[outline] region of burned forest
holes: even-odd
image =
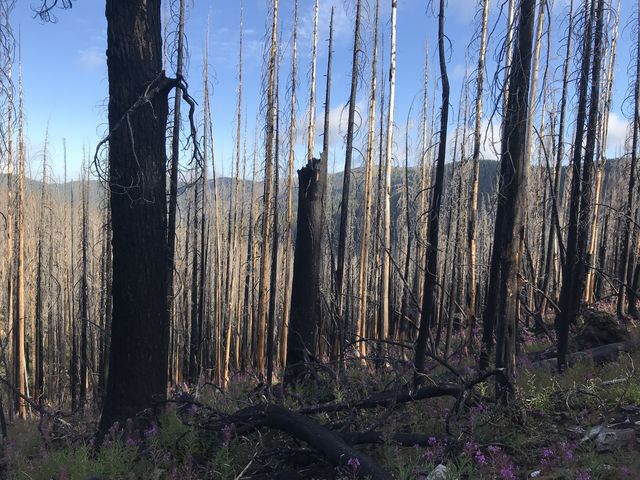
[[[397,480],[640,479],[640,201],[640,1],[634,0],[139,0],[0,0],[0,477],[12,480],[343,479]]]

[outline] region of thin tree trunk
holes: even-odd
[[[270,207],[272,199],[272,183],[275,125],[276,108],[275,99],[275,85],[277,41],[278,0],[273,0],[273,5],[269,62],[268,71],[267,98],[265,153],[265,169],[263,203],[262,236],[259,297],[258,304],[258,314],[256,358],[256,365],[258,373],[262,378],[265,374],[265,345],[268,309],[269,276],[268,261],[271,230],[270,215]]]
[[[315,0],[314,15],[313,41],[312,54],[310,93],[309,112],[308,135],[307,161],[311,161],[314,157],[315,128],[316,98],[316,71],[317,55],[318,33],[318,0]]]
[[[480,39],[480,43],[476,76],[476,90],[474,124],[473,157],[471,188],[471,197],[467,237],[469,253],[468,272],[468,290],[467,315],[469,319],[469,339],[473,335],[472,329],[476,322],[478,300],[477,283],[477,240],[476,236],[478,212],[479,177],[482,121],[484,69],[485,65],[487,29],[489,5],[489,0],[483,0]]]
[[[567,355],[569,328],[575,321],[583,295],[586,279],[587,257],[587,244],[591,221],[593,160],[597,133],[597,122],[600,100],[599,95],[602,57],[604,0],[598,0],[597,8],[594,0],[591,6],[590,18],[586,27],[585,44],[580,75],[578,112],[576,120],[576,135],[573,159],[573,172],[566,259],[563,271],[563,282],[560,297],[560,312],[558,320],[558,369],[563,372],[567,366]],[[581,148],[586,114],[587,97],[591,97],[588,115],[585,150],[583,156]],[[587,93],[589,81],[589,69],[591,65],[591,95]],[[595,22],[594,43],[591,33]],[[593,42],[593,63],[591,64],[591,52]]]
[[[14,328],[15,382],[18,395],[16,403],[18,417],[22,419],[26,418],[27,412],[26,402],[23,397],[27,394],[25,344],[25,262],[24,258],[25,252],[24,226],[25,218],[25,201],[24,197],[25,173],[25,148],[23,138],[23,109],[22,86],[22,68],[20,62],[19,71],[19,135],[18,144],[19,166],[19,179],[17,204],[17,282],[16,286],[17,294],[17,314]]]
[[[368,117],[367,149],[365,158],[364,173],[364,185],[363,196],[364,208],[362,224],[362,236],[360,250],[359,287],[358,296],[358,314],[356,326],[356,339],[361,340],[367,337],[366,325],[367,321],[368,293],[367,283],[369,271],[369,240],[371,229],[371,211],[372,201],[371,188],[373,169],[373,154],[375,135],[375,122],[377,75],[378,33],[379,7],[379,0],[376,0],[374,23],[373,47],[371,67],[370,94],[369,98]],[[358,355],[362,357],[366,356],[366,342],[362,341],[357,346]]]
[[[434,313],[436,294],[440,215],[444,177],[444,170],[447,146],[447,136],[449,105],[449,82],[446,65],[444,22],[445,0],[440,0],[438,19],[438,46],[442,95],[438,151],[435,176],[429,210],[428,221],[428,237],[426,249],[426,256],[422,305],[418,337],[416,343],[414,363],[416,374],[413,382],[417,387],[422,381],[421,375],[424,371],[427,347],[435,317]]]
[[[637,196],[636,185],[636,176],[640,122],[640,59],[636,57],[636,63],[634,97],[634,112],[632,124],[632,138],[628,186],[626,203],[624,207],[624,219],[622,236],[623,240],[621,254],[618,266],[618,275],[621,286],[618,291],[617,306],[617,313],[620,317],[624,316],[625,294],[630,300],[633,296],[631,286],[628,281],[628,270],[633,268],[631,250],[632,252],[631,239],[633,234],[631,221],[634,210],[635,198]],[[640,41],[640,6],[638,6],[638,17],[636,26],[638,43]],[[621,285],[627,284],[626,288]]]
[[[396,52],[396,30],[397,0],[391,0],[391,36],[389,78],[389,95],[386,144],[384,187],[384,205],[382,258],[381,287],[381,317],[379,321],[379,328],[378,337],[382,340],[388,339],[390,310],[389,301],[389,287],[391,272],[390,268],[391,262],[391,211],[390,207],[392,158],[393,148],[393,130],[395,103]]]
[[[344,327],[345,322],[343,306],[344,275],[345,263],[348,262],[347,256],[347,236],[350,228],[349,221],[350,182],[351,178],[351,169],[355,123],[356,96],[357,94],[360,45],[360,21],[362,0],[357,0],[356,9],[354,40],[352,60],[351,87],[350,91],[346,143],[345,160],[343,176],[343,180],[338,247],[336,273],[336,299],[338,316]]]
[[[176,335],[176,325],[173,318],[174,296],[174,278],[176,250],[176,222],[178,178],[180,146],[181,107],[182,93],[181,89],[176,89],[174,101],[170,168],[167,245],[167,308],[170,326],[170,334],[172,338]],[[184,0],[179,0],[179,7],[176,70],[176,77],[181,78],[183,74],[184,36],[184,13],[185,7]],[[170,381],[174,380],[170,374]],[[170,344],[174,343],[170,339]]]
[[[292,51],[291,78],[291,95],[289,137],[288,168],[287,199],[287,206],[285,228],[285,263],[283,275],[284,275],[284,297],[282,330],[280,338],[280,362],[283,367],[287,365],[287,352],[288,332],[290,313],[292,272],[292,241],[293,225],[292,221],[293,205],[293,180],[295,156],[295,136],[296,84],[297,62],[297,38],[298,16],[298,0],[294,0],[294,17]]]

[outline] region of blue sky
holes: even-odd
[[[20,0],[15,7],[12,19],[14,30],[20,29],[29,157],[33,176],[39,177],[42,147],[48,124],[53,172],[58,179],[62,178],[62,138],[67,140],[69,177],[79,175],[84,145],[91,153],[105,130],[107,85],[106,60],[106,24],[103,0],[76,0],[71,10],[57,12],[57,23],[44,24],[33,18],[33,7],[38,0]],[[216,155],[221,160],[219,174],[229,174],[234,148],[236,87],[240,1],[206,0],[188,0],[187,31],[190,56],[189,82],[195,99],[201,99],[204,43],[209,30],[209,62]],[[399,0],[397,20],[396,157],[403,162],[404,128],[411,102],[416,101],[412,114],[412,147],[418,149],[416,128],[419,120],[425,44],[428,44],[432,90],[436,76],[436,24],[431,3],[424,0]],[[341,170],[345,119],[351,70],[351,52],[353,37],[354,0],[320,0],[317,105],[317,116],[322,115],[330,6],[336,7],[331,117],[332,155],[335,170]],[[251,151],[254,136],[253,129],[262,96],[260,86],[263,47],[269,23],[267,18],[270,0],[244,0],[245,39],[244,54],[244,104],[248,127],[248,144]],[[467,63],[470,73],[475,65],[475,45],[468,46],[477,28],[474,20],[478,9],[476,0],[448,0],[446,30],[451,42],[448,66],[452,90],[451,123],[456,122],[457,105]],[[628,87],[632,29],[625,24],[634,17],[635,1],[622,0],[621,25],[609,137],[609,154],[619,153],[623,147],[627,122],[622,107]],[[306,123],[313,20],[313,0],[300,0],[300,32],[298,54],[298,125]],[[293,15],[293,0],[280,0],[280,24],[283,45],[282,96],[287,96],[283,81],[289,78],[290,47]],[[560,39],[565,29],[560,19],[567,8],[568,0],[555,0],[552,16],[553,45],[550,52],[552,61],[558,62],[562,55]],[[489,43],[488,80],[492,82],[496,46],[503,29],[503,22],[498,24]],[[388,51],[390,0],[381,0],[382,34]],[[369,67],[367,62],[358,97],[358,107],[365,115],[366,109]],[[303,164],[302,146],[306,141],[299,131],[296,168]],[[494,24],[500,4],[492,0],[491,15]],[[365,18],[364,33],[366,39],[371,35],[369,20]],[[492,102],[487,93],[485,108],[491,108]],[[315,146],[320,147],[322,140],[318,135]],[[385,52],[385,70],[389,58]],[[321,120],[316,127],[321,134]]]

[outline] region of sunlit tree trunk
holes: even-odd
[[[396,30],[397,0],[391,0],[391,33],[389,77],[389,91],[386,144],[384,179],[384,204],[382,257],[381,284],[381,305],[378,338],[386,340],[388,336],[390,311],[389,290],[391,271],[391,209],[390,205],[391,189],[391,177],[393,145],[393,130],[395,103],[396,52]]]

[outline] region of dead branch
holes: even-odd
[[[391,480],[391,475],[387,472],[374,460],[351,447],[345,440],[335,433],[320,425],[312,419],[304,415],[289,410],[280,406],[269,404],[247,407],[231,416],[235,421],[258,427],[267,427],[279,430],[307,443],[323,454],[326,459],[336,466],[346,467],[350,459],[357,459],[360,465],[358,473],[373,480]]]

